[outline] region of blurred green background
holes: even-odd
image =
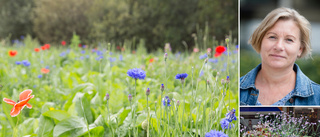
[[[274,9],[280,7],[287,7],[295,9],[311,23],[311,45],[313,50],[312,53],[312,59],[298,59],[296,62],[299,66],[303,73],[307,75],[310,79],[317,83],[320,83],[320,39],[318,38],[320,35],[320,15],[319,17],[320,9],[320,1],[316,0],[307,0],[303,1],[299,0],[289,0],[291,1],[283,0],[272,0],[274,1],[266,0],[240,0],[240,63],[240,77],[244,75],[257,66],[261,61],[260,55],[254,51],[252,47],[248,43],[249,38],[255,29],[263,19],[266,15]]]
[[[185,49],[191,50],[195,43],[192,35],[205,28],[210,28],[208,32],[210,36],[214,36],[215,40],[224,41],[225,37],[231,33],[233,38],[238,38],[238,0],[225,0],[221,1],[201,0],[153,0],[151,1],[145,0],[58,0],[0,0],[0,40],[5,40],[9,41],[17,39],[28,34],[33,38],[37,38],[40,43],[45,43],[58,44],[63,40],[67,41],[67,46],[74,33],[80,36],[81,44],[97,46],[102,41],[114,43],[123,44],[124,40],[130,40],[138,43],[141,38],[145,40],[148,51],[155,50],[160,47],[162,48],[165,43],[170,43],[174,51]]]

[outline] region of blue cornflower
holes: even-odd
[[[137,80],[138,79],[145,79],[146,75],[145,71],[141,70],[143,69],[137,68],[133,68],[135,69],[129,69],[127,73],[128,75],[129,76]]]
[[[15,63],[16,65],[20,65],[22,63],[20,61],[16,61]]]
[[[164,97],[162,101],[164,106],[171,106],[170,103],[171,102],[168,96],[165,96],[165,99]]]
[[[100,56],[95,59],[98,61],[103,59],[103,56]]]
[[[177,79],[181,79],[181,80],[186,78],[188,75],[187,73],[183,73],[181,74],[177,74],[175,78]]]
[[[220,131],[212,130],[204,135],[206,136],[204,137],[227,137],[229,136],[224,133],[225,132]]]
[[[236,45],[237,50],[239,47],[239,45]]]
[[[61,52],[63,53],[59,53],[61,54],[58,56],[63,57],[67,54],[65,52]]]
[[[98,50],[97,49],[96,53],[98,56],[102,56],[103,54],[103,52]]]
[[[41,73],[39,76],[38,74],[38,78],[42,78],[42,77]]]
[[[113,58],[111,57],[109,58],[110,62],[115,62],[116,60],[116,58]]]
[[[47,69],[49,69],[49,66],[44,67]]]
[[[85,54],[85,50],[82,50],[81,53],[84,54]]]
[[[218,63],[218,59],[209,59],[208,61],[212,63]]]
[[[123,56],[121,55],[119,55],[119,60],[122,61],[123,61]]]
[[[79,59],[82,60],[85,58],[82,56],[81,55]]]
[[[22,64],[27,67],[31,65],[31,64],[28,60],[24,60],[23,59]]]
[[[21,34],[20,39],[22,39],[23,41],[24,37],[23,34],[22,36]]]
[[[226,119],[230,122],[232,122],[232,120],[237,120],[235,113],[236,111],[237,110],[233,109],[228,113],[226,115]]]
[[[232,127],[230,122],[227,118],[223,118],[220,122],[222,129],[230,129],[235,126],[234,125],[234,124],[232,124],[233,126]]]
[[[199,77],[203,76],[204,72],[202,70],[199,75]]]
[[[206,54],[199,56],[199,59],[204,59],[208,57],[207,54]]]
[[[238,50],[233,50],[233,53],[236,54],[238,53]]]

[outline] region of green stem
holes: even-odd
[[[17,137],[18,135],[17,136],[18,132],[18,123],[20,116],[19,114],[17,117],[17,121],[16,125],[14,129],[14,132],[13,137]]]
[[[147,137],[149,137],[149,114],[148,101],[148,94],[147,97],[147,123],[148,121],[147,128]]]
[[[185,104],[186,102],[185,97],[185,93],[184,95],[183,92],[184,84],[182,83],[181,93],[182,95],[183,93],[184,102],[183,111],[181,119],[181,130],[183,131],[183,127],[184,123],[183,122],[185,110]],[[185,135],[184,133],[183,136]],[[184,132],[182,132],[182,133],[183,133]]]
[[[135,79],[135,85],[134,96],[136,96],[136,85],[137,87],[136,83],[137,79]]]
[[[159,133],[160,135],[158,136],[161,136],[161,124],[162,112],[162,108],[161,104],[162,98],[162,92],[161,90],[161,94],[160,98],[161,96],[160,100],[159,104],[160,102],[160,115],[159,122],[160,120],[159,124],[158,129],[159,127]]]
[[[190,121],[190,128],[191,130],[193,126],[192,123],[192,109],[194,105],[194,100],[193,100],[190,106],[190,119],[189,117]],[[191,89],[192,93],[192,96],[194,96],[193,87],[193,79],[194,67],[192,67],[192,91]],[[191,99],[192,99],[192,98],[191,97]]]
[[[82,102],[81,98],[79,98],[81,106],[84,116],[86,123],[89,136],[90,137],[91,137],[89,129],[88,121],[87,121],[85,113]]]
[[[129,133],[129,137],[131,137],[131,129],[132,123],[133,115],[132,116],[132,118],[130,124]],[[129,101],[130,103],[131,113],[132,115],[133,113],[133,111],[131,101]]]

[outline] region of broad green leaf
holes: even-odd
[[[75,108],[79,117],[83,117],[87,120],[88,124],[91,124],[93,121],[93,116],[90,106],[90,101],[88,100],[89,96],[86,92],[81,98],[76,97],[74,98],[75,102]]]
[[[78,114],[75,108],[76,104],[75,103],[71,103],[73,104],[68,108],[68,113],[72,115],[73,116],[77,116]]]
[[[136,120],[135,126],[137,127],[137,126],[141,125],[141,123],[145,120],[147,120],[147,114],[145,113],[143,113],[139,115],[138,116]]]
[[[70,113],[69,115],[66,111],[58,110],[51,110],[49,111],[48,111],[42,114],[44,116],[52,118],[57,120],[60,121],[66,118],[70,117]]]
[[[31,126],[35,123],[35,119],[33,118],[29,118],[25,120],[24,119],[23,123],[19,124],[18,128],[19,130],[19,132],[17,132],[21,135],[24,135],[33,133],[33,126]]]
[[[157,119],[155,118],[151,118],[150,122],[152,126],[152,128],[156,130],[158,132],[157,124],[158,126]]]
[[[83,119],[81,119],[78,117],[71,117],[66,119],[65,119],[61,121],[54,127],[53,134],[54,137],[65,136],[78,136],[86,132],[87,131],[87,127],[86,124]]]
[[[123,108],[118,112],[122,111],[119,116],[119,121],[118,125],[121,125],[128,115],[131,110],[132,109],[123,109]]]
[[[91,105],[95,106],[96,107],[101,104],[101,102],[100,97],[98,91],[95,96],[91,99]]]
[[[104,129],[103,126],[97,126],[99,127],[95,127],[89,130],[90,134],[90,136],[89,136],[88,132],[86,132],[82,135],[80,136],[83,137],[91,137],[91,136],[96,137],[102,137],[104,133]]]
[[[45,137],[52,136],[52,131],[54,127],[54,123],[52,119],[47,117],[45,117],[41,115],[40,117],[39,124],[40,125],[36,133],[37,133],[39,137]]]
[[[45,112],[50,110],[50,108],[55,106],[56,105],[52,102],[47,102],[42,106],[41,113],[45,113]]]

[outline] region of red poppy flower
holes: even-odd
[[[225,53],[226,48],[223,46],[217,46],[215,50],[216,52],[214,56],[217,57],[221,56],[224,51]]]
[[[35,48],[34,50],[35,52],[39,52],[41,50],[39,48]]]
[[[120,46],[116,46],[116,49],[119,50],[122,48]]]
[[[82,44],[80,43],[79,42],[78,47],[82,47]]]
[[[28,89],[29,90],[24,90],[24,91],[20,93],[18,102],[17,103],[14,101],[10,99],[4,98],[3,97],[3,101],[9,104],[9,105],[13,105],[14,106],[11,111],[10,114],[13,117],[17,116],[24,107],[26,106],[30,109],[32,108],[31,104],[28,103],[29,100],[34,97],[34,95],[30,96],[32,92],[32,90]]]
[[[50,72],[50,70],[45,68],[42,68],[41,71],[42,73],[46,74]]]
[[[66,41],[61,41],[61,45],[65,46],[66,45]]]
[[[17,52],[16,50],[11,50],[8,52],[9,56],[13,57],[16,56]]]
[[[193,51],[194,52],[199,52],[199,49],[198,48],[194,48]]]
[[[50,49],[50,44],[45,44],[44,47],[45,45],[46,49]]]
[[[154,61],[154,59],[152,57],[149,61],[149,63],[153,63]]]

